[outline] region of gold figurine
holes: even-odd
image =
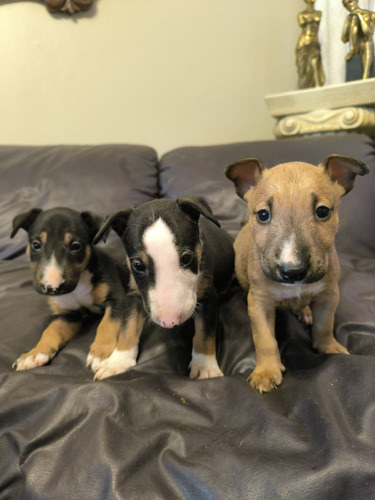
[[[373,12],[359,8],[358,4],[358,0],[342,0],[343,5],[349,12],[345,22],[342,34],[342,42],[349,42],[349,51],[346,57],[346,61],[349,61],[353,55],[361,55],[362,59],[363,73],[363,79],[366,79],[370,77],[374,56],[374,43],[373,38],[375,26],[375,12]]]
[[[318,86],[322,86],[325,82],[325,78],[321,60],[320,45],[318,39],[318,31],[322,15],[321,11],[314,10],[315,0],[305,0],[306,6],[306,10],[299,13],[298,18],[299,27],[303,28],[296,47],[296,62],[298,74],[298,87],[302,89]]]

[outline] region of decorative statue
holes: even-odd
[[[363,79],[367,79],[371,76],[371,72],[374,56],[374,43],[373,38],[375,26],[375,12],[359,8],[358,4],[358,0],[342,0],[343,5],[349,12],[345,22],[342,34],[342,40],[344,43],[349,42],[349,51],[346,57],[346,61],[351,60],[353,56],[360,55],[362,60]]]
[[[296,48],[296,62],[298,74],[298,84],[299,88],[308,88],[317,86],[321,86],[325,83],[325,78],[321,60],[320,45],[318,39],[318,33],[320,21],[322,16],[322,12],[314,10],[315,0],[305,0],[306,5],[306,9],[298,14],[298,22],[302,30]]]

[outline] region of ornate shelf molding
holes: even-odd
[[[274,133],[276,138],[347,131],[364,132],[375,136],[375,78],[371,78],[342,84],[271,95],[265,96],[265,100],[271,115],[276,119]]]

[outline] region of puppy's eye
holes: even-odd
[[[75,253],[80,251],[82,249],[82,245],[81,243],[77,241],[73,241],[70,245],[70,250]]]
[[[35,240],[31,243],[31,246],[32,250],[36,251],[40,251],[42,247],[41,243],[39,241]]]
[[[316,217],[321,220],[325,220],[329,218],[331,211],[327,206],[323,206],[323,205],[316,208],[315,213]]]
[[[271,219],[271,212],[265,209],[261,209],[256,213],[256,217],[257,221],[264,224],[265,223],[269,222]]]
[[[190,265],[192,262],[194,257],[194,253],[192,251],[188,250],[185,250],[181,252],[180,257],[180,263],[182,267],[186,267]]]
[[[133,259],[131,263],[132,270],[137,274],[142,275],[145,273],[146,269],[146,268],[142,261],[137,259]]]

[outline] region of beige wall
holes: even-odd
[[[296,17],[305,4],[300,0],[97,0],[95,9],[89,14],[75,18],[49,14],[41,2],[0,2],[0,144],[109,143],[123,142],[148,144],[156,148],[160,154],[178,146],[209,144],[271,138],[273,124],[264,102],[264,94],[296,89],[296,72],[294,62],[294,49],[299,33]]]

